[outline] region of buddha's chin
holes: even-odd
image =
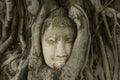
[[[57,62],[55,63],[54,64],[54,68],[60,69],[61,68],[65,65],[65,62]]]

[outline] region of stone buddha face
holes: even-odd
[[[50,23],[44,31],[43,33],[42,40],[42,45],[43,55],[46,63],[49,67],[54,68],[62,68],[65,64],[69,58],[70,57],[73,45],[76,35],[76,32],[75,25],[72,21],[67,18],[61,18],[57,17],[59,18],[55,18],[50,21]]]

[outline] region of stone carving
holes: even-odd
[[[44,58],[47,65],[52,68],[62,68],[65,64],[69,58],[70,57],[74,42],[77,34],[76,35],[77,31],[77,28],[75,23],[71,19],[66,16],[64,12],[60,12],[63,10],[56,10],[58,11],[53,12],[54,16],[51,17],[51,16],[46,19],[43,26],[42,33],[42,49]],[[54,13],[58,14],[55,17],[55,14]]]

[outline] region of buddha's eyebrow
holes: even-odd
[[[55,38],[55,35],[50,34],[45,37],[46,39],[51,38]]]

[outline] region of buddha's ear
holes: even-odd
[[[89,53],[88,49],[89,51],[89,46],[87,45],[89,45],[91,41],[89,29],[89,23],[88,18],[86,14],[83,9],[79,6],[77,5],[73,5],[75,6],[71,6],[69,10],[69,16],[72,20],[73,19],[77,26],[77,36],[75,42],[73,46],[72,53],[68,61],[64,67],[63,70],[61,78],[64,76],[65,78],[66,76],[66,80],[75,80],[75,79],[79,74],[82,70],[85,65],[86,62],[88,58]],[[67,77],[70,76],[72,77]]]

